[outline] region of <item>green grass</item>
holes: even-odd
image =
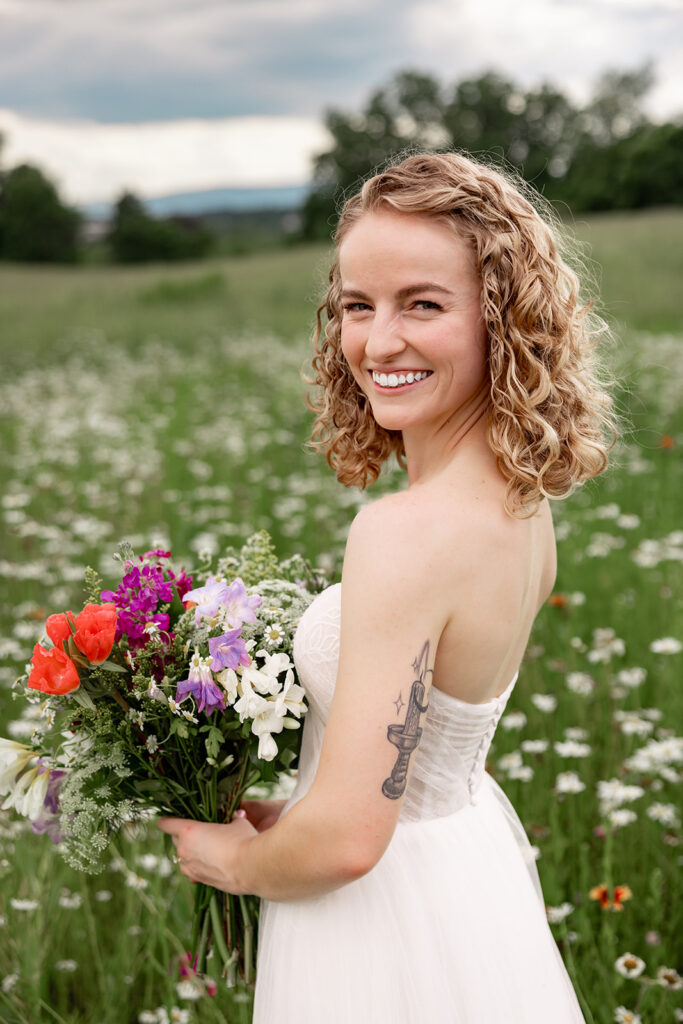
[[[336,572],[349,523],[363,497],[340,487],[323,461],[304,447],[310,423],[298,370],[307,358],[314,311],[325,282],[329,250],[319,246],[183,266],[47,268],[0,266],[0,472],[1,735],[20,717],[8,687],[26,662],[48,613],[79,605],[81,568],[91,563],[115,583],[114,548],[125,537],[141,551],[159,540],[171,545],[179,565],[196,566],[201,549],[237,543],[256,528],[269,528],[282,555],[298,550]],[[620,404],[628,424],[609,473],[555,508],[560,564],[555,603],[544,608],[537,622],[522,673],[491,750],[489,767],[508,793],[540,855],[538,865],[548,905],[572,902],[574,911],[553,929],[590,1021],[611,1022],[617,1005],[638,1009],[644,1024],[670,1022],[679,993],[619,976],[613,962],[627,950],[644,958],[651,979],[660,965],[674,966],[681,928],[680,827],[654,821],[645,810],[654,803],[674,803],[680,764],[671,763],[667,774],[627,771],[624,761],[649,740],[674,735],[683,709],[679,655],[656,654],[649,646],[657,638],[675,635],[680,616],[681,349],[683,330],[680,290],[682,210],[581,219],[575,227],[602,268],[603,300],[617,327],[618,343],[608,355],[622,384]],[[99,877],[78,876],[62,864],[49,842],[0,815],[0,919],[0,1021],[10,1024],[133,1024],[142,1010],[179,1005],[174,965],[188,933],[190,887],[166,863],[160,835],[122,836],[116,846],[127,867],[117,861]],[[638,820],[605,833],[596,793],[597,781],[616,778],[641,784],[646,793],[631,805]],[[193,1022],[249,1022],[250,994],[220,991],[190,1007]],[[588,892],[601,883],[629,885],[633,895],[619,914],[601,909]],[[584,729],[589,757],[564,758],[552,748],[568,729]],[[590,662],[596,630],[610,628],[626,647],[603,662]],[[557,774],[575,769],[586,788],[565,796],[555,791]],[[517,752],[534,774],[528,781],[511,777],[501,758]],[[568,673],[588,673],[595,684],[584,696],[567,686]],[[639,666],[648,673],[640,687],[625,687],[616,673]],[[623,711],[635,714],[649,737],[624,732]],[[405,483],[401,473],[390,472],[373,488],[376,494]],[[554,694],[556,711],[540,711],[532,696]],[[549,739],[543,753],[522,751],[523,740]],[[527,716],[519,729],[504,726],[516,710]],[[11,898],[36,901],[34,910],[16,909]],[[131,872],[147,881],[144,888],[130,887]]]

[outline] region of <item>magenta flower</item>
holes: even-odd
[[[175,701],[181,703],[189,694],[194,697],[199,711],[206,710],[207,717],[211,715],[215,708],[225,712],[226,706],[223,692],[215,682],[210,669],[210,659],[201,657],[198,651],[195,651],[191,660],[188,679],[178,682]]]
[[[191,579],[182,571],[177,578],[170,569],[159,564],[154,565],[146,564],[138,566],[131,560],[125,563],[126,571],[116,591],[102,591],[101,596],[102,601],[113,601],[118,608],[116,642],[125,634],[128,638],[130,649],[133,653],[146,645],[148,637],[144,630],[146,623],[155,622],[163,634],[169,632],[170,618],[167,613],[157,611],[159,605],[172,603],[175,590],[181,600],[191,585]],[[141,562],[150,557],[167,558],[170,553],[157,549],[137,558]]]
[[[236,628],[218,637],[209,639],[209,651],[213,658],[210,666],[213,672],[218,672],[226,668],[236,670],[238,665],[249,666],[250,660],[244,639],[240,636],[240,628]]]
[[[262,598],[257,595],[248,596],[243,580],[238,576],[227,589],[227,593],[223,603],[226,609],[226,618],[231,627],[240,627],[245,622],[256,622],[256,617],[254,609],[262,605]]]
[[[229,592],[227,584],[216,580],[213,576],[209,576],[204,586],[185,593],[183,600],[185,604],[190,601],[196,604],[196,624],[200,625],[201,617],[211,618],[216,615],[220,607],[224,604]]]

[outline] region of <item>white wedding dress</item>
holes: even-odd
[[[381,860],[364,876],[323,896],[284,902],[261,900],[253,1024],[586,1024],[548,923],[533,851],[516,812],[494,779],[484,769],[487,751],[517,676],[499,697],[476,706],[431,687],[420,743],[411,757],[412,766],[397,827]],[[296,786],[281,815],[306,795],[315,775],[335,684],[338,657],[341,586],[337,584],[320,593],[301,618],[294,642],[294,660],[308,700]]]

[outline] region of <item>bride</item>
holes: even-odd
[[[340,584],[322,593],[303,615],[293,655],[309,700],[296,789],[288,801],[243,801],[246,817],[221,826],[165,818],[159,824],[174,836],[184,874],[232,892],[262,896],[254,1019],[258,1024],[495,1022],[582,1022],[582,1011],[547,924],[533,852],[513,807],[484,767],[491,739],[513,689],[534,619],[552,590],[557,569],[549,498],[560,498],[605,468],[612,406],[593,366],[593,348],[605,325],[579,299],[577,278],[563,258],[551,215],[525,197],[523,184],[459,153],[411,156],[369,179],[341,211],[327,297],[318,314],[314,440],[344,485],[367,486],[394,453],[407,471],[407,488],[363,507],[350,528]]]

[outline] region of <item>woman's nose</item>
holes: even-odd
[[[392,314],[387,315],[377,311],[372,320],[368,333],[365,349],[366,357],[375,362],[380,363],[387,360],[391,356],[401,352],[406,347],[400,327],[400,319],[398,315]]]

